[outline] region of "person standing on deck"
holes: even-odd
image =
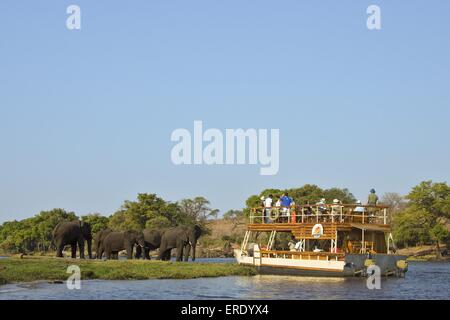
[[[281,206],[282,206],[283,218],[286,217],[288,221],[290,212],[290,207],[293,201],[288,195],[288,193],[284,193],[282,197],[280,198]]]
[[[270,223],[269,219],[272,207],[273,201],[273,197],[274,196],[270,195],[265,199],[264,204],[264,223]]]
[[[341,215],[342,205],[341,207],[341,202],[339,199],[335,199],[333,200],[333,204],[331,207],[331,218],[334,223],[335,220],[337,216],[341,217],[340,222],[343,222]]]
[[[373,206],[377,206],[378,204],[379,199],[376,193],[375,189],[371,189],[370,193],[368,197],[368,206]],[[370,208],[370,207],[368,208],[369,218],[369,223],[372,223],[375,215],[376,208]]]
[[[378,203],[379,199],[376,193],[375,189],[371,189],[370,193],[368,197],[368,205],[371,206],[376,206]]]

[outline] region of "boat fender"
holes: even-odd
[[[365,267],[367,267],[367,268],[373,265],[375,265],[375,262],[371,259],[366,259],[364,263]]]
[[[405,260],[398,260],[396,264],[398,269],[404,270],[408,269],[408,262]]]

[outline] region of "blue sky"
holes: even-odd
[[[313,183],[323,187],[347,187],[359,198],[365,199],[368,189],[375,187],[379,193],[390,192],[407,193],[411,187],[423,180],[448,181],[450,176],[450,89],[450,30],[448,1],[286,1],[135,1],[126,4],[122,1],[39,1],[1,0],[0,8],[0,221],[29,217],[43,210],[59,207],[81,214],[96,212],[108,215],[117,210],[125,199],[133,200],[138,192],[156,193],[171,201],[201,195],[222,211],[242,207],[247,197],[268,187],[287,188]],[[178,128],[193,129],[193,120],[202,120],[206,128],[280,128],[280,170],[277,176],[259,176],[259,166],[174,166],[170,160],[171,132]],[[71,4],[80,5],[82,13],[81,31],[69,31],[66,27],[66,7]],[[381,7],[382,28],[379,32],[366,29],[366,9],[372,3]]]

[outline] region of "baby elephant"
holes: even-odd
[[[127,254],[127,259],[131,260],[133,257],[133,249],[135,245],[138,245],[145,248],[145,241],[143,233],[138,231],[130,230],[131,231],[119,232],[111,232],[105,237],[103,241],[104,251],[107,259],[111,259],[111,254],[118,254],[121,250],[126,250]]]

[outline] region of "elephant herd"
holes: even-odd
[[[76,258],[77,246],[80,251],[80,258],[84,258],[84,243],[87,242],[88,256],[92,260],[92,239],[95,243],[96,259],[102,259],[104,255],[108,259],[117,259],[119,252],[125,250],[127,254],[127,259],[133,259],[133,251],[136,246],[136,252],[134,257],[138,259],[142,258],[150,260],[150,251],[159,249],[158,259],[166,261],[171,259],[171,249],[177,248],[177,261],[188,261],[192,251],[192,261],[195,261],[195,253],[197,242],[202,233],[202,229],[198,225],[192,226],[181,226],[165,229],[146,229],[141,232],[132,230],[121,232],[116,232],[110,229],[106,229],[98,232],[93,239],[92,234],[91,227],[88,223],[77,221],[70,222],[60,222],[55,228],[53,232],[53,243],[56,247],[56,257],[63,257],[63,251],[66,245],[70,245],[72,249],[72,258]]]

